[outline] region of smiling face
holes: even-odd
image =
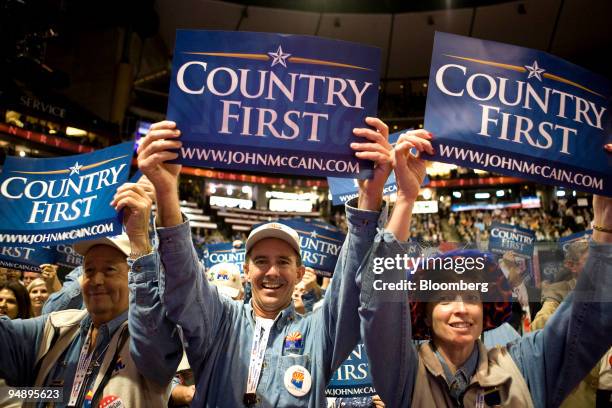
[[[427,321],[432,330],[435,345],[455,348],[472,347],[474,343],[480,336],[483,330],[483,305],[478,295],[471,293],[463,293],[459,295],[447,293],[441,296],[439,300],[435,302],[428,303],[427,308]]]
[[[304,272],[304,266],[299,266],[298,256],[294,249],[284,241],[276,238],[266,238],[256,243],[249,252],[244,268],[252,288],[252,303],[255,313],[259,316],[266,318],[275,318],[290,302],[295,285],[302,279]]]
[[[31,306],[33,310],[41,310],[45,302],[49,297],[49,293],[43,281],[41,284],[34,286],[29,292],[31,302]]]
[[[128,309],[129,294],[128,283],[128,267],[125,254],[114,248],[107,245],[98,245],[89,249],[84,258],[82,288],[83,298],[88,311],[92,318],[94,325],[98,326],[115,318]]]

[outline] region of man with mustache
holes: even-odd
[[[305,269],[302,264],[298,234],[295,230],[279,223],[269,223],[252,230],[247,240],[244,269],[252,288],[251,303],[236,302],[219,295],[218,290],[206,281],[191,241],[189,224],[181,215],[177,190],[180,165],[165,163],[178,157],[172,149],[180,148],[179,131],[174,122],[166,121],[154,124],[139,147],[138,166],[154,185],[157,194],[159,249],[159,264],[134,263],[133,273],[145,282],[147,273],[152,288],[158,276],[160,296],[170,320],[182,328],[188,358],[194,373],[197,386],[193,406],[224,407],[256,406],[317,407],[326,405],[325,388],[332,374],[351,352],[359,338],[359,291],[355,282],[355,275],[372,242],[377,228],[385,219],[382,192],[392,166],[392,148],[388,141],[388,127],[378,119],[368,117],[365,122],[373,128],[354,129],[354,135],[364,137],[364,143],[351,143],[358,158],[373,160],[376,164],[373,178],[361,182],[359,198],[347,204],[346,208],[349,231],[323,304],[318,310],[305,317],[296,314],[291,299],[294,287],[303,277]],[[148,358],[136,361],[144,369],[150,359],[158,359],[180,350],[181,343],[168,332],[146,324],[148,317],[145,308],[130,309],[130,321],[145,331],[138,337],[156,339],[143,344],[139,354]],[[168,364],[175,367],[178,362],[175,358],[168,358]]]
[[[146,232],[152,203],[143,188],[137,184],[128,183],[119,188],[112,203],[118,211],[123,209],[126,234],[114,237],[103,237],[74,244],[75,251],[84,256],[83,271],[80,286],[86,310],[64,310],[25,320],[11,320],[0,318],[0,353],[3,357],[0,367],[0,377],[10,386],[22,387],[29,386],[58,388],[63,390],[63,399],[58,400],[54,406],[58,407],[107,406],[145,408],[153,407],[166,408],[170,390],[166,382],[157,383],[155,375],[165,375],[163,366],[153,364],[153,371],[143,372],[135,366],[130,345],[131,330],[128,326],[128,307],[130,300],[130,290],[128,286],[128,257],[133,260],[151,253],[152,247]],[[39,401],[34,405],[40,407],[47,406],[47,402]],[[158,314],[153,308],[150,313]]]

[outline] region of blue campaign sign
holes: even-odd
[[[82,265],[83,257],[75,251],[72,245],[61,244],[55,247],[57,254],[55,263],[60,266],[72,269]]]
[[[44,159],[7,157],[2,175],[0,177],[0,243],[34,245],[63,244],[85,239],[120,234],[122,230],[119,216],[109,204],[118,187],[127,180],[133,153],[133,142],[128,142],[86,154]]]
[[[206,246],[205,254],[203,260],[207,270],[213,266],[220,263],[227,263],[236,264],[243,274],[243,266],[245,258],[245,250],[244,246],[238,249],[234,248],[232,243],[219,243],[215,244],[210,244]]]
[[[490,227],[489,250],[494,253],[503,254],[509,251],[527,258],[531,258],[533,254],[535,242],[535,231],[519,227],[512,225],[493,222]]]
[[[570,244],[579,241],[586,241],[590,240],[593,230],[586,230],[581,232],[580,232],[569,235],[565,237],[560,238],[558,242],[559,248],[565,252]]]
[[[42,272],[39,265],[46,264],[54,264],[56,260],[56,253],[54,249],[48,247],[10,246],[1,245],[0,248],[0,267],[19,270],[27,271]]]
[[[278,221],[293,228],[298,232],[300,239],[300,246],[303,264],[314,269],[318,273],[323,276],[332,277],[340,251],[346,237],[344,233],[328,229],[314,223],[310,223],[298,220],[288,219],[283,219]]]
[[[438,32],[435,37],[425,115],[425,128],[433,134],[434,160],[520,177],[543,183],[564,186],[571,189],[612,196],[612,156],[604,151],[603,144],[612,142],[612,119],[609,111],[611,90],[609,81],[582,68],[544,52],[493,42]]]
[[[512,274],[515,276],[521,276],[523,281],[530,286],[535,286],[539,284],[540,277],[536,275],[533,266],[533,257],[535,245],[535,231],[511,225],[494,222],[490,228],[489,251],[497,255],[502,272],[508,277]]]
[[[326,397],[358,397],[371,396],[376,394],[369,370],[369,363],[363,343],[360,342],[333,375],[327,387],[326,392]]]
[[[181,132],[182,147],[179,152],[179,163],[193,166],[314,176],[368,177],[373,166],[370,161],[356,159],[349,145],[355,139],[352,128],[365,126],[365,117],[377,115],[380,49],[348,42],[305,36],[264,33],[178,30],[174,55],[167,118],[176,122]]]

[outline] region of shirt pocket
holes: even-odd
[[[279,370],[280,380],[283,387],[283,391],[280,396],[279,406],[304,407],[307,407],[312,397],[312,393],[316,391],[316,386],[312,380],[311,361],[309,354],[298,355],[291,355],[281,356],[279,360]],[[289,392],[285,383],[285,376],[288,370],[294,366],[299,366],[304,367],[311,377],[310,380],[310,389],[304,396],[296,396]]]

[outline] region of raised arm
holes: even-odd
[[[383,205],[382,195],[385,184],[392,168],[392,148],[388,141],[388,127],[377,118],[366,118],[366,124],[374,128],[355,128],[354,134],[365,139],[362,143],[352,143],[351,146],[355,152],[357,158],[375,161],[373,178],[359,181],[359,198],[346,204],[348,233],[339,255],[330,287],[327,289],[323,304],[313,315],[313,319],[318,319],[325,339],[326,375],[329,379],[332,374],[348,356],[359,340],[359,320],[357,311],[359,306],[359,290],[355,282],[357,270],[363,261],[376,233],[376,228],[382,226],[386,217],[386,209]]]
[[[216,289],[210,286],[205,277],[192,242],[189,223],[183,219],[180,209],[178,193],[178,178],[181,166],[166,163],[166,161],[176,159],[179,155],[170,149],[179,149],[182,143],[176,139],[181,135],[174,122],[165,121],[153,124],[138,150],[138,163],[140,169],[152,183],[156,191],[157,213],[157,231],[159,239],[159,246],[158,250],[161,263],[159,278],[159,294],[167,316],[171,321],[181,326],[185,337],[190,346],[187,351],[192,368],[197,372],[212,339],[225,306]]]
[[[367,352],[374,386],[383,401],[390,407],[410,407],[418,360],[415,348],[412,344],[411,320],[408,299],[404,294],[394,299],[387,299],[388,293],[374,291],[374,281],[393,271],[379,271],[381,265],[376,259],[392,258],[404,252],[404,241],[408,239],[413,205],[425,175],[425,165],[424,161],[411,155],[409,151],[414,148],[421,152],[433,153],[429,140],[432,136],[425,131],[415,131],[401,135],[395,147],[395,172],[398,189],[397,200],[391,217],[384,233],[378,235],[364,267],[360,269],[357,281],[361,288],[361,305],[359,312],[361,323],[361,333]],[[394,272],[404,276],[405,271],[400,270]]]
[[[83,299],[81,289],[82,266],[79,266],[66,275],[62,288],[57,292],[51,294],[43,306],[42,310],[42,314],[47,314],[56,311],[71,309],[83,309]],[[41,265],[42,268],[47,265]]]
[[[595,226],[587,261],[574,290],[561,304],[543,329],[524,337],[518,342],[510,346],[510,353],[526,379],[536,406],[558,406],[577,384],[583,379],[596,363],[612,345],[612,304],[612,233],[597,230]],[[594,225],[608,230],[612,229],[612,197],[593,196]]]

